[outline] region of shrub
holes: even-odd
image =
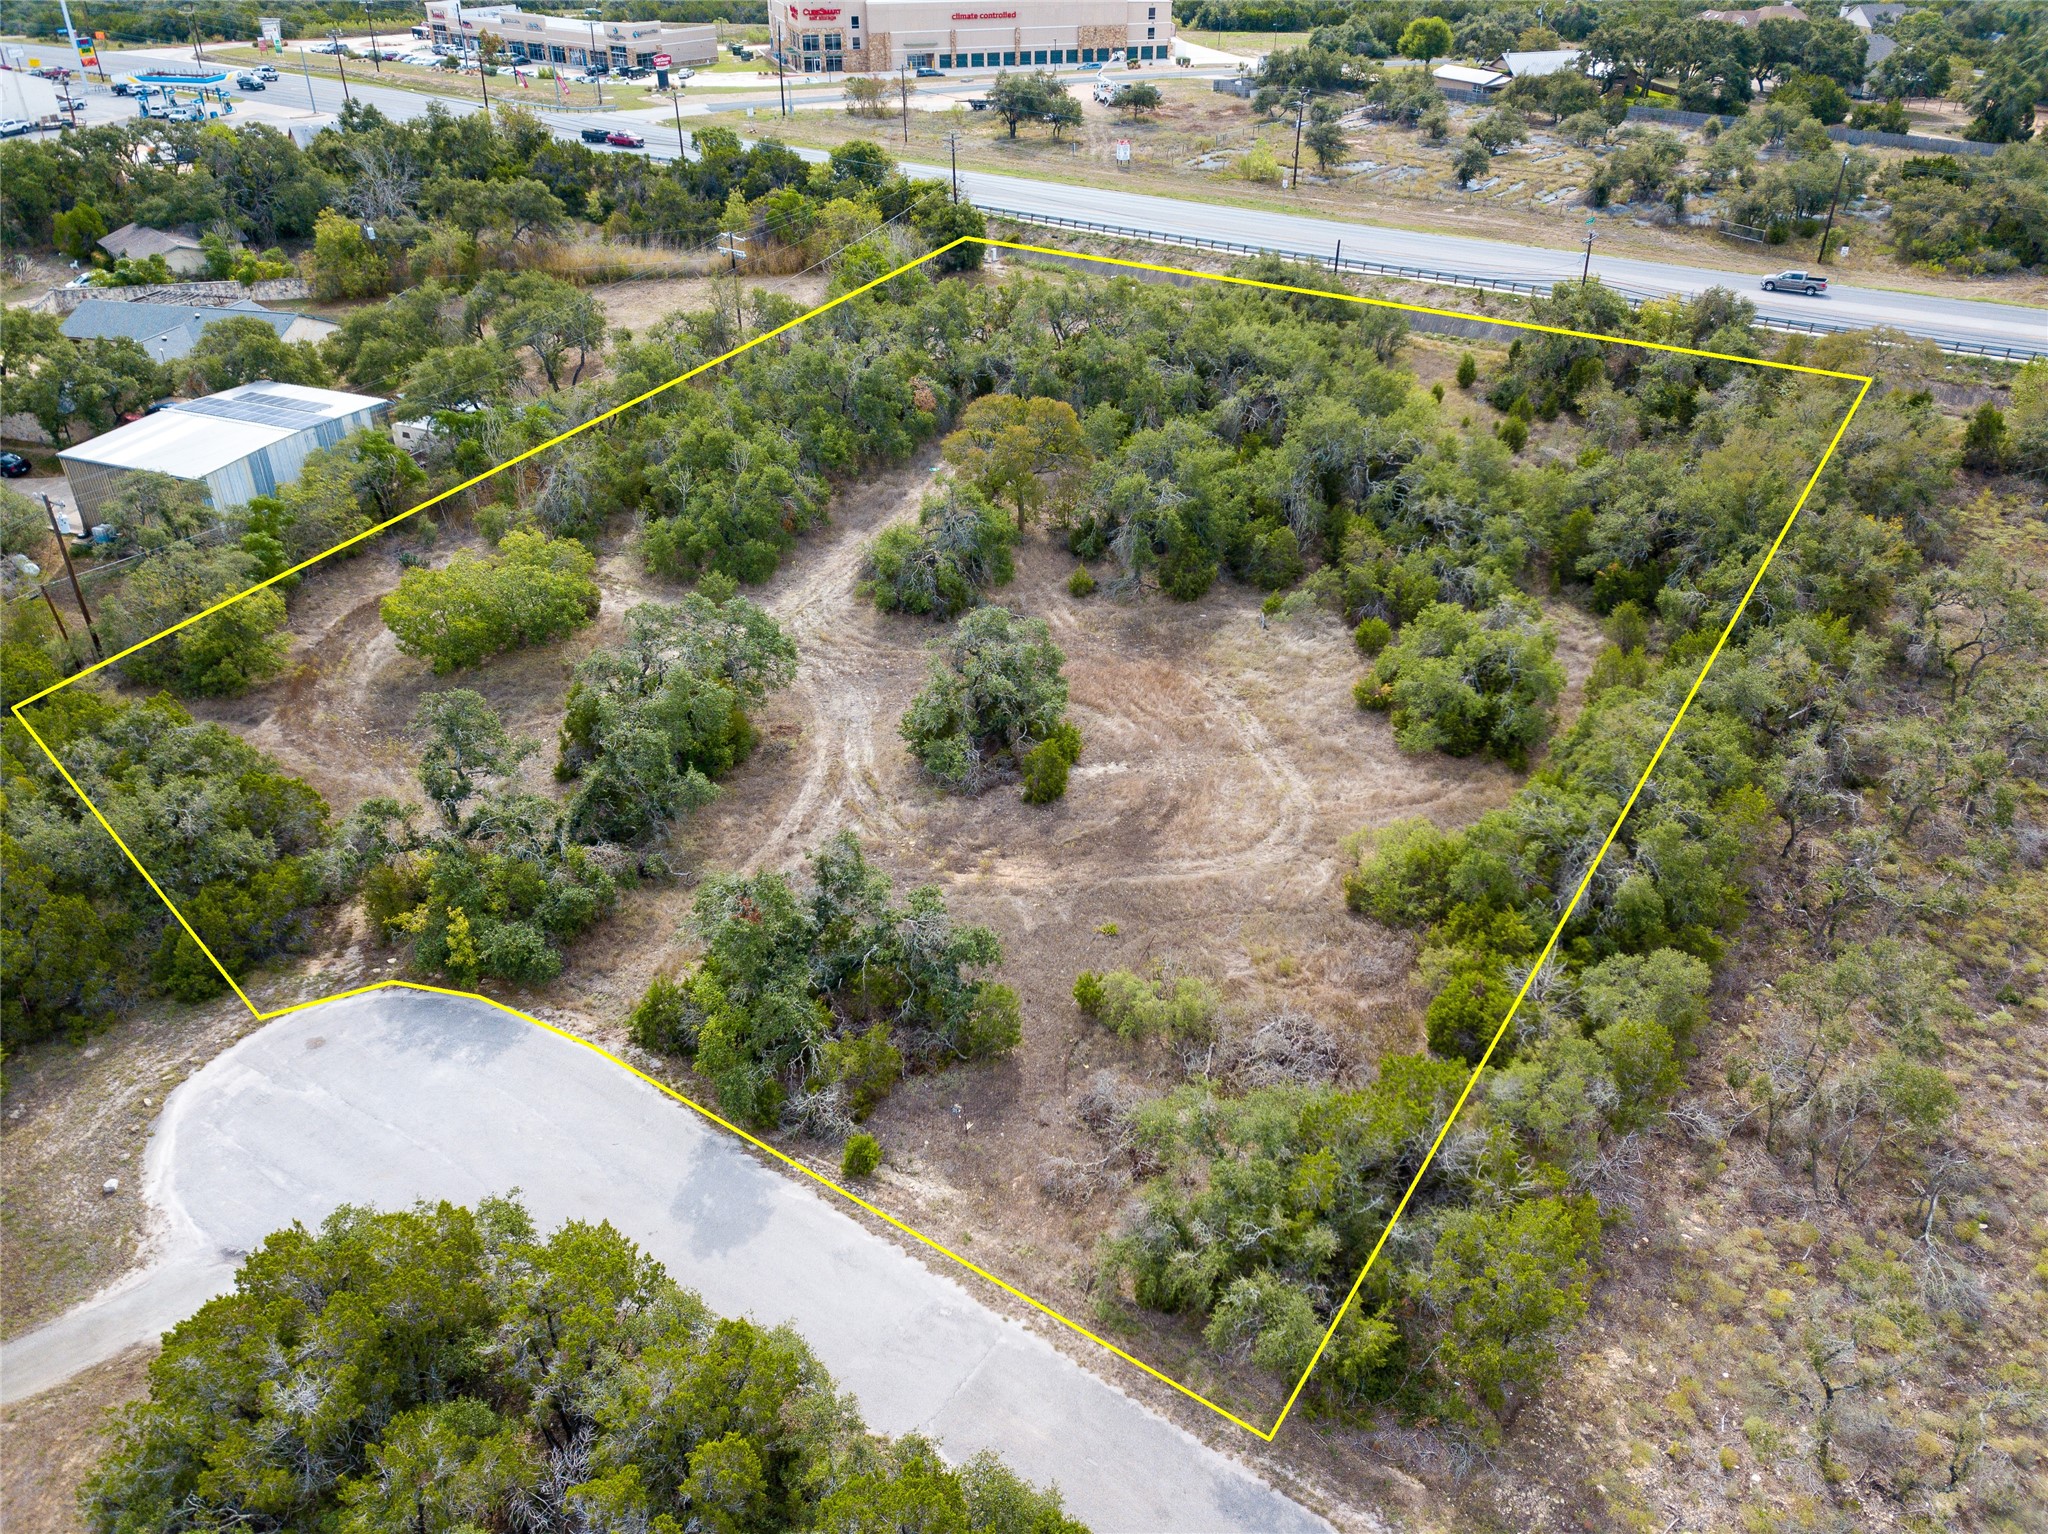
[[[1081,754],[1082,738],[1077,726],[1063,719],[1045,739],[1025,753],[1020,762],[1024,802],[1032,804],[1050,803],[1062,797],[1066,790],[1070,770]]]
[[[929,680],[904,716],[898,730],[914,756],[934,779],[954,790],[974,792],[990,781],[992,770],[1005,762],[1020,762],[1038,744],[1052,739],[1062,724],[1068,696],[1063,653],[1053,644],[1044,620],[1019,618],[1000,607],[983,607],[964,615],[932,661]],[[1040,780],[1047,785],[1064,777],[1047,758],[1040,761]],[[1079,755],[1077,733],[1068,764]]]
[[[849,1111],[856,1120],[863,1120],[889,1093],[903,1074],[902,1053],[891,1044],[888,1023],[878,1022],[863,1034],[825,1044],[823,1072],[827,1081],[840,1083],[846,1092]]]
[[[1493,1038],[1516,994],[1506,983],[1500,958],[1484,952],[1460,954],[1442,988],[1427,1009],[1425,1021],[1431,1052],[1442,1057],[1476,1061]],[[1502,1060],[1502,1052],[1496,1051],[1495,1062]]]
[[[1097,580],[1085,566],[1076,568],[1067,581],[1067,589],[1070,595],[1078,599],[1090,596],[1097,590]]]
[[[1077,977],[1074,993],[1078,1007],[1126,1040],[1139,1041],[1157,1036],[1175,1040],[1201,1040],[1213,1036],[1219,1003],[1213,988],[1198,978],[1185,976],[1170,980],[1150,981],[1125,969],[1096,974],[1088,971]]]
[[[881,609],[950,619],[978,603],[988,588],[1008,583],[1013,574],[1012,547],[1018,534],[1009,517],[971,486],[954,483],[941,494],[926,498],[916,528],[899,524],[885,529],[868,548],[860,590]]]
[[[1969,419],[1962,445],[1962,462],[1966,467],[1983,472],[1994,472],[2003,467],[2006,457],[2007,425],[2003,414],[1996,405],[1986,401]]]
[[[629,1037],[641,1048],[660,1053],[685,1053],[694,1042],[692,1015],[683,987],[667,976],[657,976],[628,1016]]]
[[[1472,353],[1463,353],[1457,366],[1456,381],[1461,389],[1470,390],[1476,381],[1478,370],[1476,360]]]
[[[1525,421],[1518,416],[1511,415],[1499,423],[1496,429],[1496,436],[1513,452],[1519,453],[1526,444],[1528,437],[1528,427]]]
[[[1353,632],[1354,644],[1361,654],[1369,658],[1377,657],[1391,639],[1392,629],[1386,620],[1376,617],[1368,617],[1359,623]]]
[[[593,619],[599,607],[599,591],[591,576],[595,557],[582,544],[516,530],[505,537],[495,555],[457,554],[445,568],[408,568],[395,591],[383,599],[380,613],[404,652],[431,661],[437,674],[471,666],[503,651],[558,639]]]
[[[843,1150],[841,1169],[843,1177],[852,1180],[867,1179],[879,1166],[882,1159],[882,1148],[874,1136],[864,1132],[855,1134],[848,1139]]]

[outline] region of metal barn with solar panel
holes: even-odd
[[[385,399],[346,392],[258,380],[197,400],[174,402],[144,417],[58,454],[85,526],[92,526],[103,503],[118,493],[126,476],[149,470],[204,484],[216,512],[229,512],[296,479],[307,457],[317,449],[334,446],[355,431],[383,425],[390,403]]]

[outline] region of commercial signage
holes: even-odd
[[[668,69],[672,63],[672,57],[666,53],[655,53],[652,58],[653,67],[657,69]]]
[[[801,12],[804,19],[814,21],[827,21],[837,19],[842,13],[840,8],[806,8]]]
[[[962,12],[951,13],[951,21],[985,21],[1008,20],[1014,21],[1017,17],[1017,11],[1004,11]]]

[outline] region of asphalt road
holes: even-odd
[[[273,1023],[216,1058],[169,1097],[145,1157],[145,1192],[166,1224],[159,1261],[133,1280],[0,1349],[0,1398],[18,1400],[170,1327],[230,1283],[233,1263],[271,1232],[298,1220],[312,1225],[342,1203],[401,1208],[420,1198],[466,1202],[515,1189],[544,1230],[567,1219],[608,1220],[719,1311],[797,1327],[878,1430],[929,1434],[956,1460],[991,1447],[1034,1483],[1059,1485],[1072,1511],[1098,1530],[1310,1532],[1328,1527],[1238,1465],[1122,1393],[812,1190],[755,1159],[731,1137],[587,1049],[478,1002],[393,990],[326,1004]]]
[[[978,171],[962,171],[960,187],[979,206],[1021,215],[1079,220],[1150,235],[1235,242],[1328,262],[1342,246],[1344,257],[1423,269],[1464,277],[1548,284],[1580,276],[1584,253],[1130,193],[1111,185],[1079,185]],[[1951,345],[2004,348],[2048,356],[2048,310],[1834,283],[1826,297],[1765,293],[1755,272],[1604,256],[1596,239],[1591,268],[1603,281],[1635,296],[1695,295],[1717,285],[1750,297],[1765,319],[1834,330],[1886,326]],[[630,128],[647,139],[647,153],[662,161],[677,157],[680,139],[673,120],[651,112],[570,114],[541,110],[541,118],[565,138],[594,123]],[[715,102],[700,97],[685,106],[686,119],[755,109],[757,130],[768,132],[774,116],[775,91],[759,95],[722,91]],[[433,97],[351,80],[354,96],[401,120],[422,114]],[[339,111],[343,98],[340,82],[313,78],[309,96],[321,111]],[[270,99],[300,106],[308,100],[308,80],[287,76],[265,94]],[[112,69],[143,68],[162,59],[139,54],[109,55]],[[937,178],[947,175],[945,167],[905,162],[907,172]],[[448,111],[480,110],[468,101],[448,100]],[[819,151],[799,150],[808,159],[823,159]]]

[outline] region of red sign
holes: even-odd
[[[808,20],[817,21],[826,21],[838,18],[843,12],[838,8],[805,8],[802,12],[803,17]]]
[[[652,60],[653,66],[658,69],[666,69],[671,67],[672,61],[671,56],[666,53],[658,53],[653,55]]]
[[[1017,15],[1016,11],[986,11],[975,13],[955,12],[949,18],[954,21],[972,21],[1015,20]]]

